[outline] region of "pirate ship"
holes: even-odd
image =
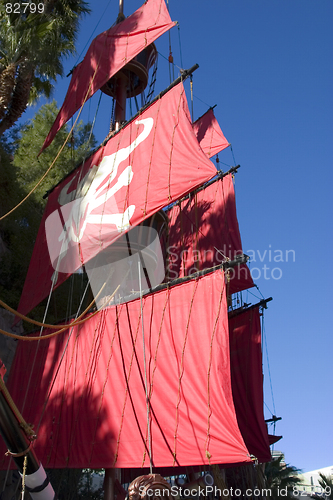
[[[157,57],[154,41],[174,26],[163,0],[149,0],[129,18],[124,18],[122,2],[117,23],[93,41],[84,59],[74,70],[64,103],[42,149],[48,146],[61,126],[98,90],[110,95],[115,103],[112,129],[103,144],[47,194],[48,201],[40,227],[18,310],[24,316],[75,273],[86,273],[94,298],[92,307],[82,308],[66,324],[48,325],[42,322],[40,331],[19,340],[7,387],[24,418],[32,427],[24,426],[17,416],[11,419],[12,404],[3,389],[1,396],[1,429],[7,447],[24,477],[33,498],[53,498],[54,494],[40,463],[47,469],[82,468],[105,468],[105,498],[124,498],[124,485],[140,477],[130,488],[130,495],[147,494],[147,488],[170,488],[156,473],[188,485],[215,484],[224,487],[235,483],[242,489],[263,484],[261,464],[271,460],[270,443],[263,414],[263,403],[260,316],[269,298],[249,307],[241,302],[235,307],[234,297],[254,285],[243,253],[236,213],[233,179],[237,166],[224,173],[216,169],[210,158],[229,146],[211,108],[194,123],[189,110],[183,84],[198,67],[182,70],[179,78],[153,99],[149,91],[147,101],[137,114],[126,120],[126,99],[141,94],[147,86],[149,70],[155,66]],[[7,457],[1,463],[3,470],[9,466]]]

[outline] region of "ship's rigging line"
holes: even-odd
[[[152,448],[151,441],[150,418],[150,402],[148,393],[147,378],[147,368],[146,361],[145,342],[144,330],[143,307],[142,286],[141,279],[141,254],[138,263],[138,273],[139,277],[140,297],[141,324],[142,331],[143,351],[144,374],[145,390],[146,401],[147,417],[147,428],[148,438],[149,456],[150,470],[150,474],[152,474]]]
[[[105,9],[100,18],[96,24],[94,29],[91,34],[85,45],[77,59],[71,71],[67,76],[68,76],[72,73],[74,69],[77,65],[81,57],[93,36],[96,31],[98,26],[103,18],[108,8],[111,3],[111,0],[109,0],[109,1]]]
[[[33,373],[37,357],[37,355],[40,343],[40,340],[38,340],[36,347],[32,364],[29,376],[22,407],[22,413],[24,410],[28,394],[28,389],[29,389],[32,377],[32,373]],[[51,287],[47,302],[44,313],[43,319],[43,323],[45,323],[46,318],[48,311],[51,298],[53,289],[58,276],[58,272],[59,258],[58,260],[55,272],[52,277]],[[43,330],[44,326],[41,326],[39,334],[39,337],[43,336],[42,335]],[[65,243],[63,242],[62,246]]]
[[[270,368],[268,352],[267,341],[264,324],[264,312],[262,315],[262,333],[263,339],[265,342],[265,348],[267,363],[268,372],[270,384],[271,394],[273,407],[274,415],[276,415],[276,411],[274,397],[272,383]],[[274,427],[274,432],[275,430],[275,425]]]
[[[63,352],[60,359],[54,376],[53,379],[50,384],[49,389],[41,414],[38,424],[37,423],[36,434],[37,434],[41,424],[46,408],[48,402],[50,397],[51,393],[53,387],[58,374],[69,343],[72,334],[75,326],[71,326],[70,332],[67,339]],[[89,281],[86,286],[85,290],[82,296],[81,301],[78,308],[77,314],[78,314],[81,307],[82,307],[83,301],[89,286]],[[27,394],[29,387],[27,387],[26,390],[26,394]]]
[[[178,32],[179,42],[180,59],[181,66],[183,67],[182,52],[181,44],[180,27],[179,23],[177,23]]]
[[[0,333],[10,337],[18,340],[29,341],[42,340],[51,338],[63,332],[69,328],[69,324],[65,325],[61,325],[61,328],[55,332],[45,335],[41,337],[40,336],[36,337],[32,336],[23,336],[11,333],[0,329]],[[83,312],[78,318],[79,321],[74,321],[70,326],[76,326],[80,324],[84,323],[89,319],[97,314],[98,314],[99,310],[96,311],[89,316],[81,320],[82,317],[89,311],[100,294],[105,286],[105,282],[99,292],[94,299]],[[118,286],[111,296],[108,299],[106,305],[111,301],[114,295],[119,289],[120,285]],[[53,329],[57,326],[51,324],[51,328]],[[42,327],[49,328],[45,323]],[[9,306],[6,306],[7,311],[9,308]],[[30,318],[26,318],[31,321]]]
[[[172,52],[171,43],[171,34],[169,29],[168,33],[169,37],[169,59],[168,57],[169,63],[169,71],[170,83],[172,82],[172,78],[173,78],[174,81],[174,69]],[[167,7],[169,13],[169,0],[167,0]],[[172,77],[171,76],[171,66],[172,68]]]

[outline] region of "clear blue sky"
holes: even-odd
[[[201,67],[194,73],[194,118],[204,113],[208,106],[217,104],[215,114],[227,138],[232,144],[236,163],[242,166],[236,176],[236,190],[238,215],[244,250],[254,257],[251,267],[261,292],[265,297],[274,297],[265,314],[265,327],[270,369],[264,352],[266,419],[273,413],[283,418],[276,426],[276,433],[284,437],[275,447],[285,453],[287,462],[306,471],[333,465],[332,342],[331,298],[332,294],[332,190],[333,38],[333,0],[169,0],[170,13],[173,20],[179,21],[180,31],[176,27],[170,32],[175,65],[188,68],[197,62]],[[90,1],[93,13],[83,21],[77,45],[78,56],[102,16],[94,36],[112,25],[118,13],[118,0]],[[107,98],[103,97],[103,109],[95,132],[100,141],[108,134],[110,110]],[[168,62],[160,56],[157,89],[161,90],[169,84]],[[70,79],[57,82],[54,96],[60,106]],[[167,59],[169,39],[167,33],[156,43],[158,51]],[[124,0],[124,12],[127,16],[141,5],[141,0]],[[224,162],[234,165],[231,153],[228,149],[219,158]],[[93,118],[94,102],[86,107],[84,119]],[[78,58],[72,58],[65,62],[66,74]],[[255,296],[245,294],[245,301],[255,303]],[[180,57],[179,33],[181,42],[182,64]],[[273,389],[274,401],[271,394],[270,378]]]

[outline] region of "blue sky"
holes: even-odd
[[[266,419],[273,413],[283,418],[276,426],[276,433],[284,437],[275,447],[284,452],[287,462],[305,471],[326,467],[333,464],[332,397],[332,323],[330,302],[332,294],[332,198],[330,194],[332,181],[333,45],[333,0],[169,0],[170,13],[173,20],[179,21],[179,28],[171,30],[171,42],[175,65],[188,68],[197,62],[200,67],[194,74],[194,119],[204,113],[209,106],[217,104],[215,114],[227,139],[231,142],[236,163],[242,165],[235,178],[238,215],[244,250],[253,257],[251,267],[262,295],[274,297],[265,314],[265,335],[269,358],[269,365],[264,351]],[[118,0],[91,2],[92,14],[83,21],[77,45],[78,56],[100,20],[94,36],[112,25],[118,13]],[[160,53],[157,89],[162,91],[169,83],[168,54],[169,37],[167,33],[156,44]],[[95,132],[100,141],[107,135],[111,105],[105,96]],[[60,106],[70,80],[65,78],[57,83],[54,96]],[[124,0],[124,14],[129,15],[141,5],[141,0]],[[93,119],[94,97],[84,110],[83,120]],[[220,160],[230,165],[235,164],[229,149],[220,154]],[[66,75],[78,59],[74,57],[64,62]],[[253,295],[245,296],[246,302],[257,302]],[[29,117],[37,110],[33,108],[24,116]],[[180,57],[179,35],[181,42],[182,65]],[[272,399],[270,378],[273,389]]]

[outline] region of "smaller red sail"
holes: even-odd
[[[250,453],[256,457],[262,463],[271,461],[269,443],[269,438],[263,412],[263,381],[262,366],[261,333],[259,308],[254,308],[229,319],[230,364],[231,370],[232,392],[238,424],[245,443]]]
[[[97,36],[91,44],[82,62],[74,69],[70,84],[62,107],[43,145],[39,154],[50,144],[58,131],[74,114],[82,105],[88,99],[97,91],[114,75],[149,44],[153,43],[156,39],[175,25],[171,20],[164,0],[147,0],[139,9],[123,21]]]
[[[71,274],[114,242],[124,233],[166,206],[210,179],[217,173],[215,166],[202,151],[194,135],[183,84],[181,82],[155,102],[93,154],[84,164],[82,168],[77,168],[50,193],[35,245],[19,307],[19,312],[26,314],[50,293],[52,281],[58,286]]]
[[[220,264],[228,259],[233,260],[238,256],[243,254],[241,240],[236,211],[235,195],[232,176],[227,175],[187,198],[172,207],[168,213],[169,225],[167,276],[171,279],[176,279]],[[228,291],[228,295],[254,286],[250,271],[246,264],[230,269]]]
[[[35,446],[36,453],[46,468],[110,468],[137,468],[149,466],[149,442],[145,386],[145,370],[149,396],[152,457],[154,467],[190,466],[195,465],[247,463],[251,460],[237,424],[231,389],[227,310],[224,273],[220,270],[194,280],[143,297],[143,316],[145,351],[144,356],[140,299],[117,306],[108,307],[86,321],[50,339],[39,342],[19,342],[8,385],[11,394],[26,420],[33,423],[38,435]],[[31,371],[31,359],[35,359],[34,368],[29,388],[21,374]],[[0,467],[6,469],[9,458],[2,455]]]
[[[213,112],[213,109],[209,109],[206,113],[193,123],[193,129],[196,136],[201,147],[206,154],[210,158],[229,146],[229,143],[225,137],[217,121]]]

